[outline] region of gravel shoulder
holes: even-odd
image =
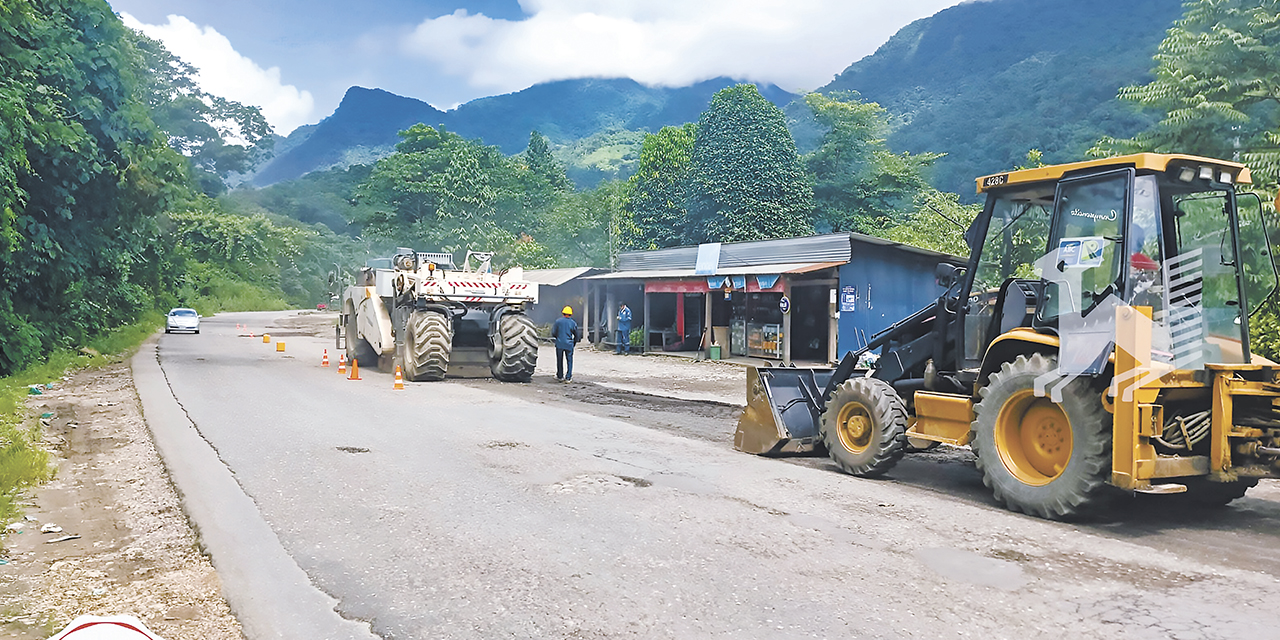
[[[52,413],[44,422],[44,444],[53,456],[57,477],[24,497],[26,517],[20,532],[8,532],[3,541],[6,563],[0,567],[0,628],[6,637],[28,639],[47,638],[79,615],[133,615],[166,640],[232,640],[244,638],[240,626],[223,598],[220,581],[183,512],[182,504],[156,451],[140,409],[128,361],[76,372],[41,395],[29,397],[28,405],[35,416]],[[61,532],[40,533],[46,523],[61,527]]]

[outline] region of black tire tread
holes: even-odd
[[[407,323],[405,341],[406,348],[404,374],[406,379],[412,381],[439,381],[445,378],[450,362],[452,343],[452,332],[450,320],[442,313],[431,311],[415,311],[411,313]]]
[[[1067,414],[1072,430],[1072,456],[1062,474],[1047,484],[1033,489],[1019,480],[1006,469],[994,442],[994,432],[997,419],[1006,399],[1033,384],[1036,378],[1057,368],[1056,357],[1037,354],[1019,355],[1013,361],[1004,363],[979,393],[982,398],[974,408],[973,438],[970,445],[976,457],[976,466],[983,475],[984,484],[991,489],[996,500],[1010,510],[1053,520],[1073,519],[1092,515],[1107,507],[1109,487],[1107,481],[1111,465],[1112,418],[1102,405],[1099,393],[1092,388],[1090,378],[1081,378],[1063,387],[1062,408]]]
[[[363,367],[377,366],[378,360],[378,355],[367,341],[358,336],[355,326],[355,315],[351,314],[345,326],[346,338],[346,352],[348,363],[358,360]]]
[[[501,352],[495,357],[491,357],[491,372],[496,379],[506,382],[529,382],[536,367],[538,348],[536,328],[532,320],[522,313],[511,313],[503,316],[499,323],[499,337],[501,341]]]
[[[862,477],[876,477],[888,472],[904,455],[906,446],[907,411],[903,402],[891,385],[879,379],[859,377],[848,380],[835,389],[820,420],[820,434],[831,459],[846,473]],[[860,454],[847,450],[840,440],[835,423],[841,407],[849,401],[859,401],[870,410],[877,437],[868,450]]]

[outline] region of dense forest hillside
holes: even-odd
[[[896,151],[947,153],[935,165],[932,180],[935,187],[969,196],[973,191],[972,177],[1012,167],[1023,160],[1030,149],[1041,149],[1045,163],[1076,160],[1102,135],[1127,136],[1150,126],[1156,116],[1142,115],[1116,98],[1119,87],[1149,82],[1157,46],[1183,10],[1180,0],[1074,0],[992,0],[960,4],[904,27],[875,53],[853,64],[819,92],[852,90],[890,110],[901,122],[888,141]]]
[[[254,184],[263,186],[299,177],[316,169],[367,163],[390,154],[399,140],[397,133],[416,123],[440,125],[467,138],[478,139],[510,155],[523,151],[533,130],[541,131],[554,144],[567,144],[601,134],[625,131],[656,131],[663,127],[697,120],[714,93],[735,83],[729,78],[719,78],[680,88],[648,87],[629,79],[579,79],[540,84],[516,93],[477,99],[445,113],[417,99],[402,97],[381,90],[351,87],[335,113],[314,127],[296,132],[282,143],[287,149],[262,168],[253,179]],[[773,86],[761,86],[761,94],[776,104],[783,106],[797,97]],[[306,137],[302,143],[290,143],[293,136]]]
[[[904,27],[874,54],[854,63],[818,92],[854,91],[888,109],[895,126],[887,141],[895,151],[946,153],[932,168],[931,181],[937,188],[971,197],[973,176],[1014,166],[1037,148],[1047,163],[1077,159],[1101,136],[1129,136],[1152,125],[1155,117],[1116,100],[1118,88],[1149,81],[1156,47],[1183,10],[1180,0],[1082,0],[1066,3],[1049,0],[990,0],[960,4]],[[681,88],[648,87],[628,79],[579,79],[540,84],[516,93],[478,99],[444,113],[419,100],[353,86],[333,115],[313,127],[302,128],[278,143],[276,156],[251,179],[259,187],[296,178],[316,169],[366,164],[390,154],[398,140],[396,133],[417,122],[439,126],[513,154],[522,152],[533,129],[545,134],[577,185],[589,188],[605,177],[626,177],[633,168],[641,133],[696,120],[714,93],[734,83],[720,78]],[[760,92],[780,107],[797,97],[769,85]],[[792,131],[801,145],[821,132]]]

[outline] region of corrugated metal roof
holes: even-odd
[[[691,269],[695,267],[699,247],[679,247],[647,251],[636,251],[620,253],[618,257],[618,269],[623,271],[636,270],[675,269]]]
[[[855,245],[861,243],[890,247],[944,261],[964,263],[962,258],[860,233],[836,233],[823,235],[721,244],[717,273],[725,274],[727,268],[746,266],[808,262],[849,262]],[[645,251],[626,252],[619,255],[618,271],[660,270],[690,270],[695,268],[699,247],[693,246]]]
[[[849,235],[853,242],[859,242],[876,245],[896,248],[905,251],[931,257],[940,260],[964,265],[967,261],[965,258],[918,247],[899,242],[858,233],[852,231]]]
[[[589,267],[577,267],[575,268],[567,268],[532,270],[524,270],[524,279],[530,282],[535,282],[541,285],[550,286],[560,286],[574,279],[592,272],[599,272],[603,269]]]
[[[726,267],[807,262],[848,262],[851,254],[850,237],[847,233],[831,234],[722,244],[718,264],[721,274]],[[695,246],[621,253],[619,257],[619,270],[694,269],[699,248]]]
[[[717,270],[715,276],[738,275],[794,274],[807,273],[827,268],[836,268],[846,263],[844,262],[814,262],[810,263],[792,263],[728,267]],[[702,278],[710,276],[697,274],[693,268],[686,269],[670,269],[622,271],[597,275],[587,277],[588,280],[651,279],[674,278]]]

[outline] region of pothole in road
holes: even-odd
[[[370,452],[370,449],[362,447],[344,446],[340,446],[335,448],[336,450],[347,453],[354,454],[366,453]]]
[[[632,486],[637,487],[648,487],[653,485],[650,481],[635,477],[604,474],[583,474],[567,480],[548,485],[545,489],[551,493],[602,493],[606,491]]]
[[[527,447],[529,445],[520,442],[498,441],[491,441],[480,446],[491,449],[511,449]]]

